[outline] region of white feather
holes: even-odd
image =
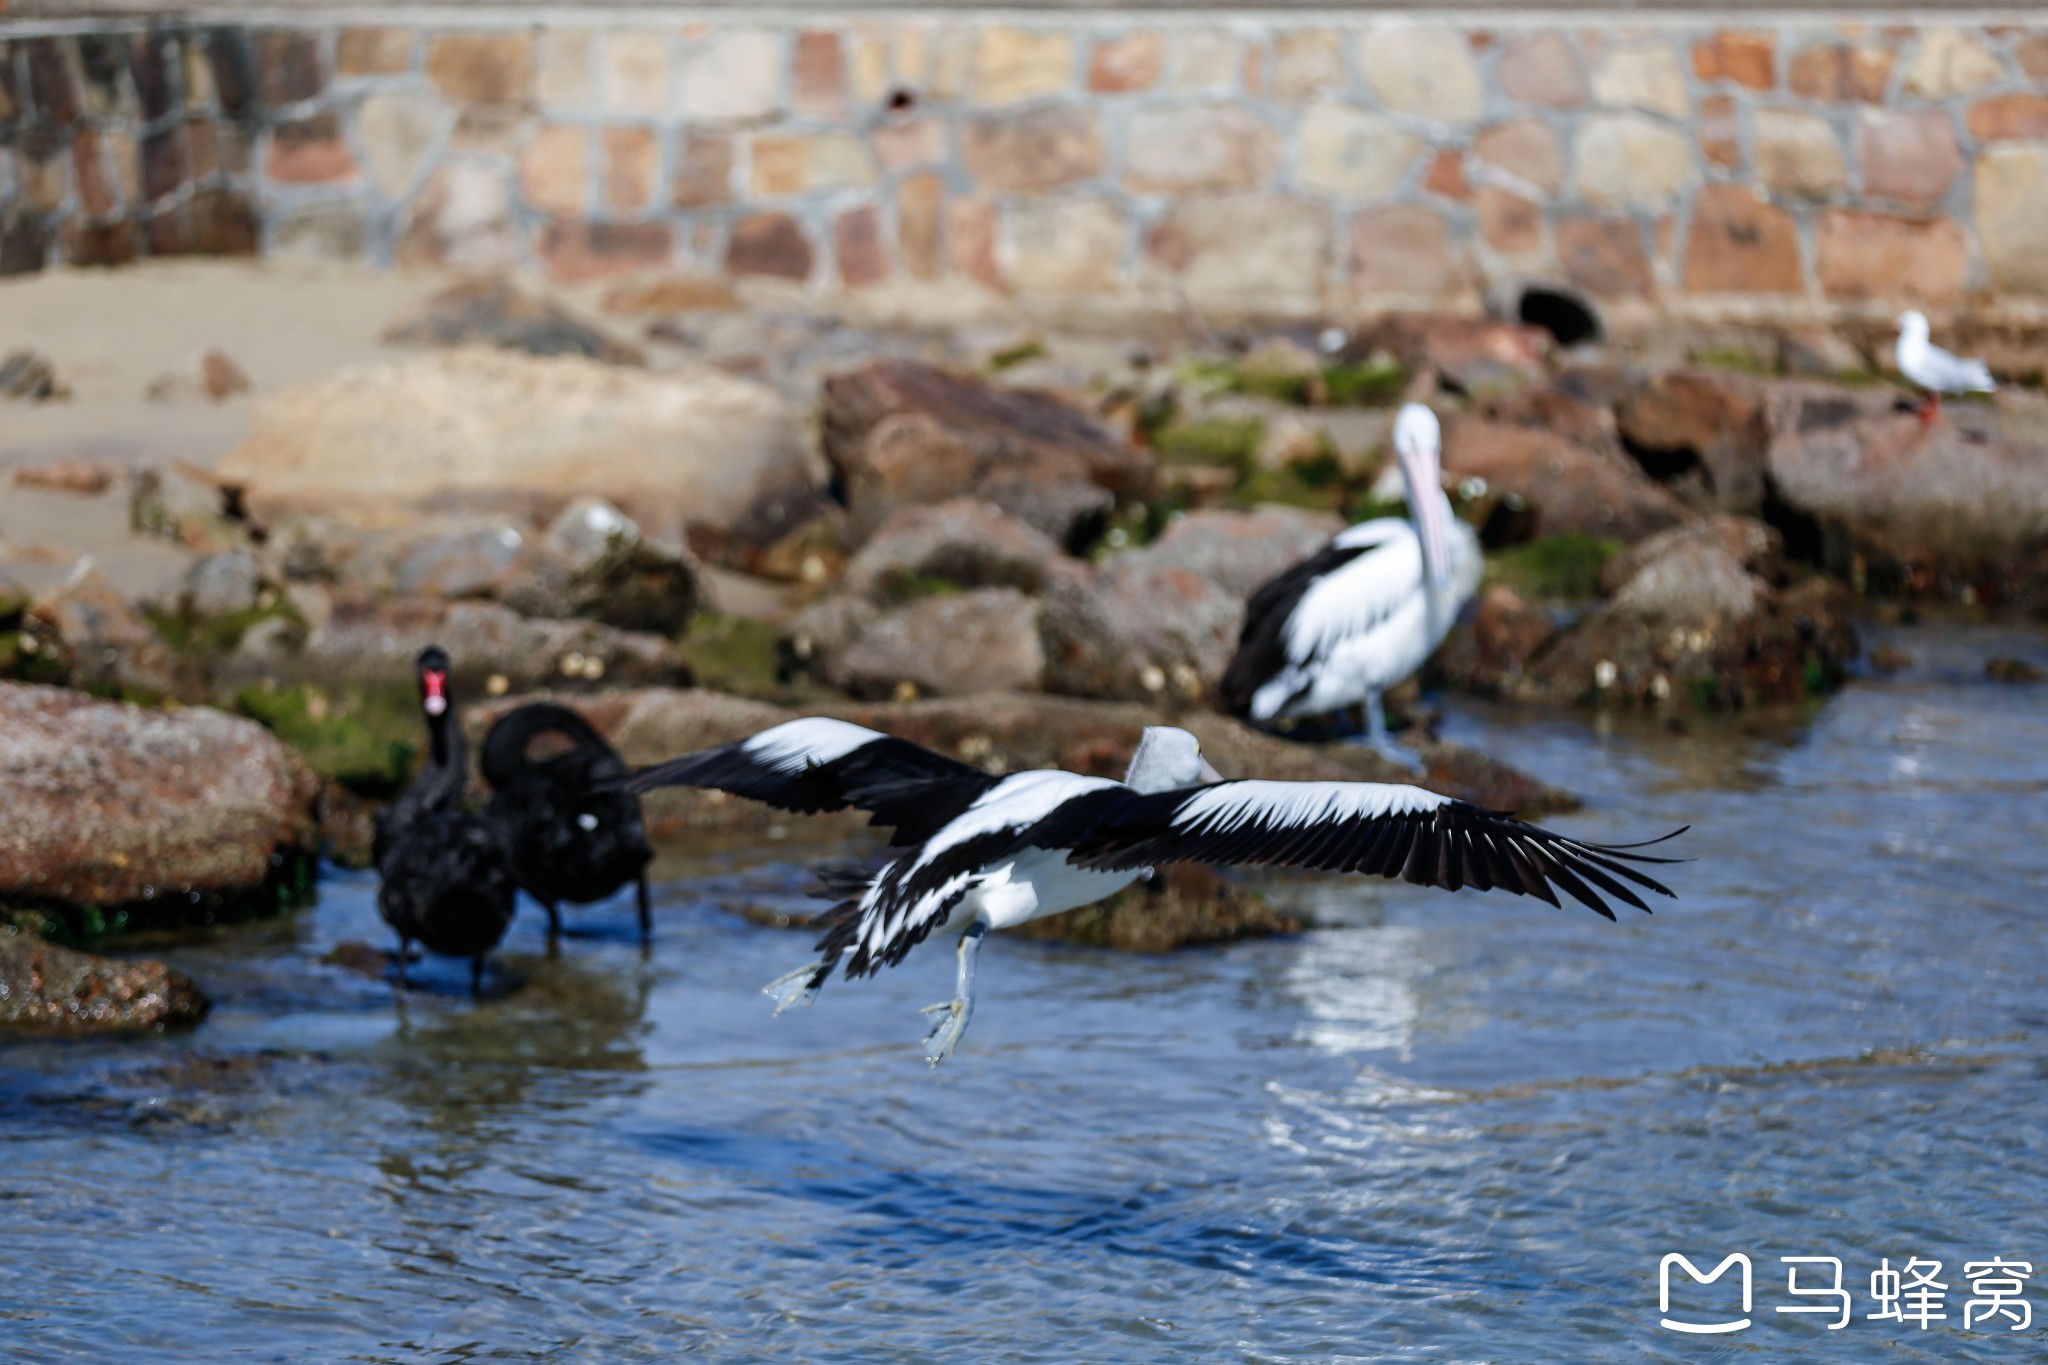
[[[808,766],[829,763],[869,743],[885,738],[881,733],[847,722],[821,717],[807,717],[787,722],[756,734],[743,743],[742,748],[749,756],[778,771],[797,772]]]
[[[1909,312],[1900,319],[1901,328],[1896,350],[1896,359],[1900,372],[1918,386],[1937,393],[1994,392],[1997,386],[1983,361],[1961,357],[1930,343],[1926,318],[1917,312]]]
[[[1176,811],[1172,823],[1179,832],[1194,836],[1227,834],[1252,823],[1293,830],[1357,819],[1374,819],[1438,809],[1451,799],[1417,787],[1398,784],[1245,780],[1218,784],[1194,795]]]

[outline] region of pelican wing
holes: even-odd
[[[1401,597],[1390,589],[1399,566],[1377,567],[1380,557],[1405,538],[1412,549],[1414,565],[1410,578],[1419,585],[1421,572],[1420,552],[1411,527],[1400,519],[1385,518],[1355,526],[1311,556],[1262,585],[1249,600],[1238,646],[1219,685],[1219,696],[1228,712],[1247,715],[1260,688],[1285,672],[1321,656],[1337,638],[1367,630],[1398,606]]]
[[[1670,897],[1668,888],[1627,864],[1675,861],[1575,839],[1416,787],[1390,784],[1245,780],[1147,795],[1119,789],[1063,813],[1063,828],[1048,822],[1045,847],[1069,847],[1074,864],[1103,872],[1178,862],[1283,866],[1365,873],[1453,890],[1466,886],[1530,895],[1557,905],[1556,887],[1611,920],[1614,916],[1601,893],[1648,912],[1649,907],[1629,884]]]
[[[1323,659],[1346,642],[1372,631],[1423,590],[1424,570],[1420,542],[1412,526],[1404,521],[1388,519],[1366,525],[1385,530],[1364,547],[1364,552],[1337,571],[1320,578],[1309,587],[1289,617],[1284,639],[1289,663],[1303,664]]]
[[[639,770],[622,787],[635,794],[670,785],[717,789],[802,814],[854,808],[869,812],[875,825],[894,828],[898,844],[920,843],[987,792],[1000,779],[900,738],[836,719],[809,717],[787,722],[740,741],[703,750]]]

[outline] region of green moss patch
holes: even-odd
[[[378,688],[336,697],[308,684],[279,688],[266,684],[242,689],[233,697],[234,710],[266,726],[303,757],[319,776],[336,781],[358,795],[381,798],[397,794],[410,775],[421,729],[416,700],[408,687]]]
[[[1579,601],[1600,596],[1600,572],[1607,562],[1623,548],[1620,540],[1572,533],[1543,538],[1494,553],[1486,562],[1489,579],[1506,584],[1527,600]]]
[[[769,622],[714,614],[700,615],[677,645],[679,654],[699,686],[744,696],[767,696],[775,693],[780,686],[779,629]]]

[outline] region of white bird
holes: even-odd
[[[1218,689],[1226,711],[1258,723],[1326,714],[1364,703],[1372,747],[1410,768],[1420,768],[1419,758],[1388,741],[1381,694],[1418,670],[1436,649],[1481,581],[1482,557],[1476,534],[1456,519],[1441,485],[1439,423],[1428,407],[1410,402],[1398,414],[1392,438],[1410,509],[1410,519],[1381,518],[1351,526],[1318,553],[1261,586],[1250,599],[1238,647]]]
[[[1923,427],[1932,424],[1944,393],[1995,392],[1997,386],[1984,361],[1959,357],[1931,343],[1928,319],[1921,313],[1910,309],[1898,318],[1899,334],[1895,355],[1898,368],[1907,379],[1931,394],[1930,401],[1920,409]]]
[[[955,998],[925,1010],[940,1017],[925,1041],[933,1065],[952,1053],[972,1016],[976,956],[985,933],[1092,903],[1169,863],[1265,864],[1372,874],[1455,890],[1467,885],[1535,896],[1557,906],[1556,887],[1612,920],[1601,892],[1648,912],[1630,884],[1669,896],[1670,890],[1626,864],[1672,862],[1614,846],[1582,842],[1414,786],[1339,782],[1224,781],[1202,758],[1196,736],[1168,726],[1146,728],[1122,782],[1046,769],[996,777],[900,739],[846,722],[813,716],[640,771],[624,785],[631,792],[675,785],[717,789],[802,813],[857,808],[894,831],[886,863],[872,874],[828,874],[828,890],[846,898],[821,917],[820,958],[767,986],[777,1011],[808,1004],[839,964],[854,979],[894,965],[935,930],[961,931]]]

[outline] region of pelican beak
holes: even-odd
[[[1200,782],[1204,785],[1219,783],[1226,780],[1205,758],[1201,763],[1198,775]]]

